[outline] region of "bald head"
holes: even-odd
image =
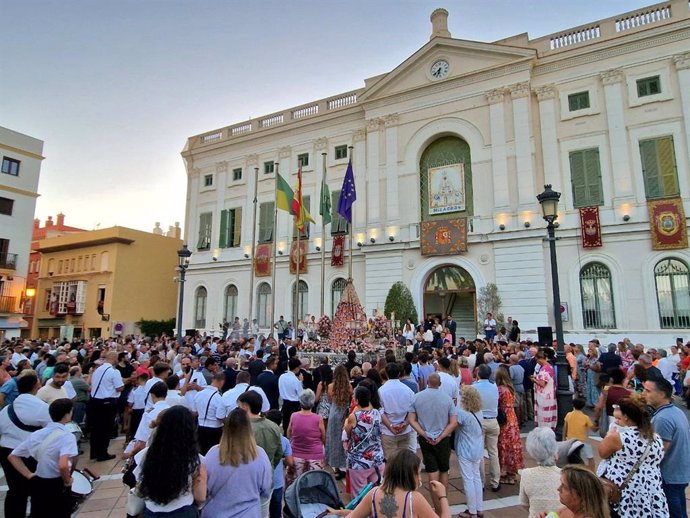
[[[433,373],[428,376],[427,384],[429,388],[436,388],[440,387],[441,383],[441,381],[440,377],[438,373]]]
[[[105,361],[114,365],[117,363],[118,359],[118,352],[116,351],[109,351],[106,355]]]

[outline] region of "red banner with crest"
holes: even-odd
[[[300,274],[307,273],[307,241],[299,240],[300,249],[299,266],[299,270]],[[290,269],[289,267],[290,274],[296,274],[297,268],[297,245],[298,241],[293,241],[291,245],[290,254]]]
[[[332,251],[331,258],[331,266],[337,266],[335,267],[343,266],[344,262],[345,248],[345,236],[341,235],[333,237]]]
[[[437,255],[453,255],[467,251],[467,218],[458,218],[456,219],[425,221],[421,223],[421,254],[424,256]]]
[[[662,200],[648,201],[648,206],[652,243],[652,249],[657,250],[682,249],[688,248],[688,236],[683,205],[681,198],[672,198]]]
[[[582,242],[583,248],[594,248],[602,246],[601,227],[599,215],[599,209],[598,205],[593,207],[583,207],[579,208],[581,226]]]
[[[255,275],[257,277],[271,276],[272,246],[269,242],[264,244],[258,244],[255,249],[255,257],[254,261]]]

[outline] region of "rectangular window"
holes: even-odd
[[[204,187],[209,187],[213,185],[213,175],[211,174],[207,174],[209,175],[204,175]]]
[[[275,165],[274,161],[267,161],[265,162],[264,163],[264,174],[270,174],[274,173]]]
[[[104,310],[104,306],[106,295],[106,287],[104,286],[99,286],[97,294],[97,311],[99,314],[103,314]]]
[[[305,221],[304,227],[300,234],[300,239],[308,239],[310,234],[310,221]],[[304,205],[308,212],[310,212],[310,196],[306,195],[307,196],[303,195],[303,201]],[[293,225],[293,237],[297,232],[296,226]]]
[[[232,172],[232,177],[233,181],[240,181],[242,178],[242,168],[234,168]]]
[[[346,234],[348,230],[348,226],[347,222],[338,212],[338,203],[341,191],[333,191],[331,195],[332,197],[332,214],[331,231],[331,235],[335,235]]]
[[[342,145],[338,146],[335,146],[334,151],[335,159],[338,160],[343,159],[347,159],[348,155],[348,149],[347,145]]]
[[[661,93],[660,76],[649,77],[640,79],[636,81],[638,97],[641,97],[653,95]]]
[[[654,139],[644,140],[639,142],[646,199],[655,199],[675,196],[679,196],[679,184],[677,174],[673,139],[672,135]]]
[[[258,241],[261,243],[273,242],[273,235],[274,231],[273,227],[274,217],[274,202],[266,202],[260,204],[259,213],[259,234]]]
[[[13,206],[14,200],[8,198],[0,197],[0,214],[7,215],[11,216],[13,211]]]
[[[568,98],[569,111],[573,112],[579,110],[590,108],[589,91],[585,91],[569,95]]]
[[[201,213],[199,216],[199,230],[198,239],[197,250],[209,250],[211,243],[212,221],[212,213]]]
[[[599,156],[599,152],[598,148],[573,151],[569,155],[574,208],[586,207],[603,205],[603,195]]]
[[[14,176],[18,176],[20,165],[20,161],[7,157],[3,157],[1,171],[4,173],[9,174]]]
[[[57,314],[83,314],[85,306],[86,285],[86,281],[68,281],[64,282],[55,282],[52,289],[57,299]]]
[[[44,310],[46,311],[50,311],[50,308],[52,291],[51,289],[48,289],[44,290]]]
[[[301,164],[302,167],[306,167],[309,166],[309,155],[308,153],[305,153],[297,155],[298,164],[302,163]]]
[[[220,228],[219,247],[224,248],[239,247],[241,242],[242,209],[240,208],[221,210]]]

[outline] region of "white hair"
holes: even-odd
[[[556,461],[555,457],[557,453],[557,443],[554,431],[548,427],[537,427],[528,434],[526,441],[526,449],[530,456],[541,466],[554,466]]]
[[[315,403],[315,393],[310,389],[304,389],[299,396],[299,402],[302,409],[308,410],[313,408]]]

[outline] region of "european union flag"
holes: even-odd
[[[344,179],[338,203],[337,212],[350,224],[352,224],[352,206],[356,199],[356,191],[351,159],[350,159]]]

